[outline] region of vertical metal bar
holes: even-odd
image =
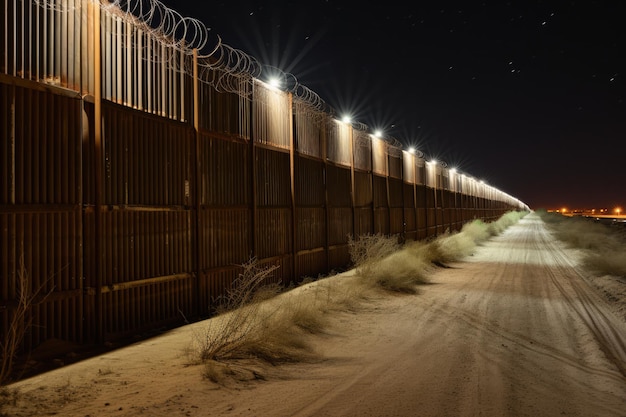
[[[68,18],[68,7],[67,0],[61,0],[61,9],[59,13],[60,28],[59,26],[60,36],[59,52],[60,58],[60,75],[61,85],[68,86],[69,82],[68,60],[68,56],[71,50],[69,49]]]
[[[11,160],[10,191],[10,200],[11,204],[16,204],[16,197],[15,193],[16,189],[16,147],[15,116],[16,116],[15,105],[16,88],[13,86],[10,87],[11,95],[10,110],[9,121],[10,125],[9,127]]]
[[[65,48],[60,44],[61,40],[61,21],[60,12],[55,9],[53,13],[54,13],[54,31],[52,37],[51,49],[54,51],[54,62],[53,66],[54,70],[54,79],[55,83],[61,79],[61,50]]]
[[[354,132],[354,128],[350,125],[347,130],[350,143],[350,150],[351,158],[350,162],[351,200],[352,224],[352,235],[353,239],[357,238],[356,234],[357,232],[357,215],[356,206],[355,183],[355,174],[354,170],[355,164],[355,153]]]
[[[35,9],[35,31],[34,29],[35,37],[35,50],[34,54],[35,66],[34,74],[32,74],[31,79],[34,75],[34,81],[40,81],[41,77],[40,56],[42,55],[42,51],[40,29],[40,23],[41,9],[37,7]]]
[[[153,80],[152,73],[153,68],[152,61],[152,40],[148,32],[146,43],[146,66],[147,78],[146,82],[147,96],[147,110],[149,113],[153,113],[152,98],[152,90],[153,92],[152,84]]]
[[[134,101],[132,96],[133,78],[135,74],[132,67],[132,57],[133,47],[132,40],[133,26],[131,22],[127,21],[125,23],[125,31],[126,39],[125,43],[126,51],[126,94],[124,100],[125,104],[130,107],[136,108],[136,104]]]
[[[27,68],[25,64],[26,60],[26,49],[27,40],[25,35],[26,31],[25,29],[26,23],[25,2],[23,1],[19,3],[21,3],[21,28],[20,41],[21,45],[20,50],[21,63],[20,68],[23,78],[30,78],[30,68]]]
[[[5,27],[4,34],[4,43],[3,48],[5,51],[9,51],[9,24],[8,26],[9,18],[8,8],[9,2],[5,0],[4,7],[4,29]],[[8,63],[9,54],[5,52],[4,59],[4,63],[3,67],[6,72],[9,72]]]
[[[114,60],[110,63],[115,66],[115,84],[113,90],[115,93],[115,97],[114,101],[119,104],[123,104],[123,76],[122,72],[124,68],[123,61],[124,61],[122,52],[123,28],[121,18],[117,16],[115,18],[114,32],[112,35],[116,47]]]
[[[101,50],[101,27],[100,4],[92,4],[94,20],[94,25],[93,29],[94,35],[94,126],[94,140],[95,194],[95,248],[96,260],[95,265],[96,281],[95,308],[96,340],[100,342],[104,341],[103,301],[102,286],[102,267],[104,263],[104,258],[102,248],[103,233],[102,220],[103,190],[103,166],[102,119],[102,95]]]
[[[192,187],[193,193],[192,200],[195,204],[192,203],[195,210],[194,223],[194,230],[192,233],[192,267],[195,274],[195,281],[192,287],[194,295],[192,312],[199,314],[201,310],[200,303],[200,283],[202,267],[200,260],[200,244],[202,237],[203,229],[201,226],[201,190],[202,151],[200,129],[200,108],[199,110],[200,101],[198,59],[198,50],[194,48],[193,53],[193,120],[195,151],[194,167],[195,175],[195,187]]]
[[[13,16],[9,17],[9,13],[7,13],[7,19],[9,22],[12,17],[12,25],[13,31],[12,42],[13,44],[11,49],[12,53],[12,60],[10,64],[10,70],[7,65],[7,72],[14,76],[17,76],[17,47],[18,43],[17,36],[17,15],[16,17],[17,9],[17,0],[13,0],[12,11],[12,15]]]
[[[71,49],[72,53],[73,68],[72,83],[73,89],[81,93],[83,92],[81,80],[81,64],[83,60],[81,56],[81,26],[82,9],[80,6],[80,0],[72,0],[72,11],[73,20],[72,31],[72,42],[73,48]]]
[[[185,98],[186,93],[185,82],[185,61],[186,57],[182,50],[180,52],[180,96],[179,100],[180,104],[180,120],[185,122],[187,118],[186,113],[187,100]]]
[[[137,38],[136,40],[137,44],[136,53],[136,69],[137,67],[136,76],[136,99],[137,107],[140,111],[145,109],[143,94],[144,72],[143,59],[143,32],[141,29],[137,29],[136,34]]]
[[[167,111],[167,95],[170,95],[168,91],[167,80],[167,75],[166,55],[167,51],[164,43],[161,43],[161,47],[160,49],[161,53],[160,58],[160,75],[161,77],[160,82],[161,86],[160,91],[160,104],[159,113],[161,116],[168,117],[169,115]]]
[[[49,39],[49,16],[51,11],[47,9],[44,9],[40,12],[43,16],[43,25],[41,37],[41,42],[40,49],[43,55],[42,62],[42,72],[39,79],[44,81],[49,75],[50,53],[51,49]]]
[[[290,161],[290,186],[291,208],[291,228],[292,226],[291,243],[292,263],[291,280],[298,280],[299,274],[297,251],[297,218],[295,190],[295,139],[293,131],[293,94],[288,92],[288,110],[287,108],[288,124],[289,155]]]
[[[391,236],[391,227],[392,223],[391,216],[391,198],[389,188],[389,177],[390,173],[389,166],[389,158],[391,157],[389,154],[389,145],[385,144],[384,148],[385,150],[385,180],[386,196],[385,196],[387,203],[387,221],[389,225],[389,233]]]

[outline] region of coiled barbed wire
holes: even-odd
[[[148,40],[152,39],[179,53],[166,53],[164,57],[160,52],[152,50],[151,56],[142,55],[143,59],[159,62],[166,61],[173,69],[193,76],[194,67],[190,60],[180,59],[180,56],[191,56],[197,50],[200,81],[209,84],[218,91],[238,94],[244,98],[250,98],[252,90],[249,86],[253,79],[267,79],[271,76],[281,79],[281,88],[292,93],[295,97],[308,103],[312,110],[334,114],[334,110],[317,94],[299,82],[295,76],[278,68],[260,63],[256,58],[240,50],[223,43],[221,37],[196,18],[185,17],[159,0],[114,0],[110,1],[86,0],[112,15],[129,23],[145,32]],[[82,7],[76,2],[69,6],[56,0],[31,0],[39,7],[60,12],[66,12]],[[384,138],[391,147],[402,149],[401,143],[393,137]],[[116,34],[118,42],[136,42],[133,36],[128,37]],[[353,128],[364,131],[369,129],[365,123],[352,122]]]

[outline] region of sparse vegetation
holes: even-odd
[[[0,415],[2,415],[2,409],[4,404],[14,404],[18,396],[18,392],[10,389],[5,386],[10,382],[13,375],[13,368],[15,360],[31,320],[28,313],[40,291],[31,291],[30,278],[24,263],[23,256],[20,261],[19,269],[17,273],[15,291],[17,297],[17,303],[11,314],[4,338],[0,340]]]
[[[598,276],[608,275],[618,277],[626,277],[626,243],[623,238],[624,232],[623,227],[619,226],[612,227],[595,222],[591,219],[579,217],[569,217],[556,213],[549,213],[544,210],[536,211],[558,239],[573,248],[583,250],[582,266],[589,271]]]
[[[317,360],[319,356],[311,349],[308,336],[326,332],[331,312],[355,312],[366,307],[366,302],[381,290],[415,294],[419,286],[428,282],[428,273],[438,265],[458,260],[471,254],[475,246],[519,220],[525,213],[512,212],[505,215],[493,224],[476,220],[465,225],[460,232],[448,233],[431,240],[400,245],[395,236],[369,235],[349,240],[351,258],[355,267],[350,273],[314,280],[305,279],[303,284],[287,291],[279,286],[266,284],[276,267],[260,268],[254,258],[242,266],[242,272],[231,288],[220,301],[216,314],[201,331],[196,333],[189,352],[193,363],[204,363],[204,377],[221,385],[230,379],[243,380],[265,379],[263,363],[273,365],[281,363]]]
[[[428,284],[428,272],[435,266],[445,266],[447,263],[457,261],[471,254],[477,245],[491,237],[498,234],[527,214],[526,212],[509,212],[504,215],[494,222],[486,223],[480,220],[475,220],[464,225],[460,232],[448,232],[428,241],[419,241],[407,243],[402,248],[397,244],[395,238],[378,235],[362,237],[355,241],[351,240],[351,253],[357,276],[361,277],[364,282],[372,286],[398,292],[415,293],[418,285]]]

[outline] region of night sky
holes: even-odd
[[[168,0],[162,2],[182,14],[200,20],[226,44],[293,75],[340,114],[349,113],[353,118],[400,141],[406,147],[415,146],[429,158],[436,158],[523,201],[532,208],[626,208],[626,4],[622,1],[471,1],[353,2],[328,0],[290,1],[226,1]]]

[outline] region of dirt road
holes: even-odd
[[[430,285],[423,286],[418,295],[390,295],[375,301],[367,312],[339,315],[330,333],[315,340],[315,346],[327,359],[320,363],[289,366],[266,381],[247,382],[219,388],[201,379],[197,367],[184,367],[174,340],[188,341],[186,330],[179,330],[159,341],[151,341],[76,365],[26,382],[21,390],[44,396],[36,386],[55,387],[67,380],[79,393],[55,410],[62,415],[91,416],[110,415],[195,416],[626,416],[626,323],[613,314],[609,306],[577,269],[574,256],[549,234],[540,218],[532,213],[480,247],[464,261],[436,270]],[[98,369],[110,369],[105,378],[96,375]],[[81,391],[81,387],[92,387],[91,393]]]

